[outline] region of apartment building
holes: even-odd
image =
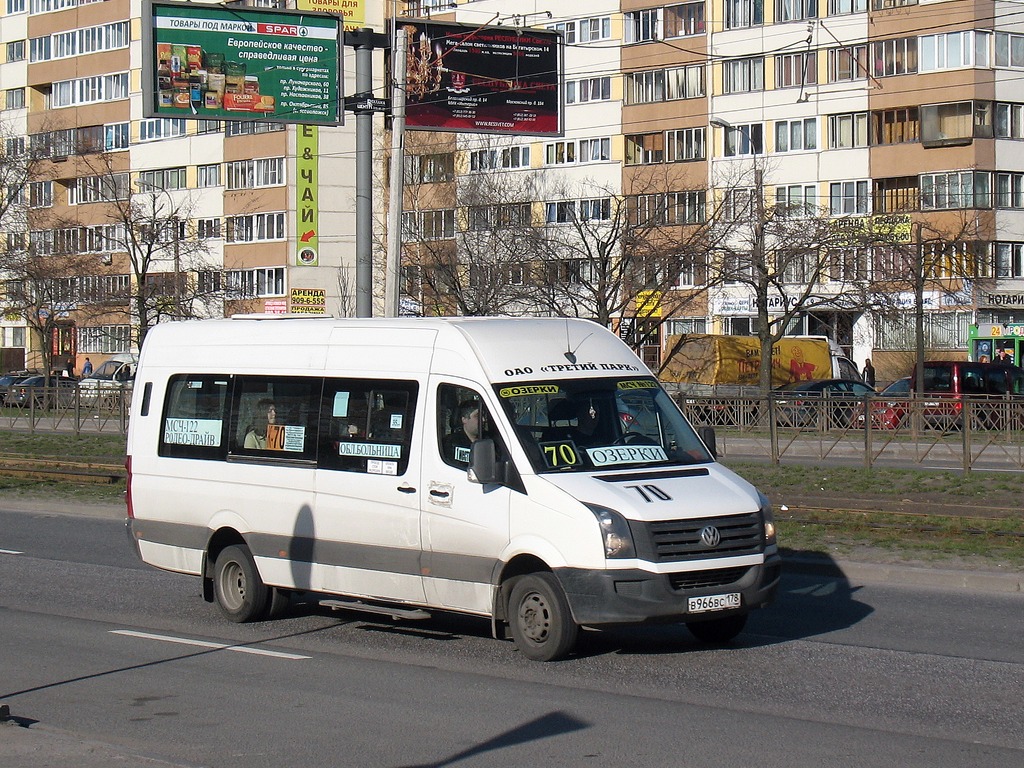
[[[814,211],[855,230],[885,231],[886,245],[836,248],[821,272],[788,265],[777,302],[797,301],[813,273],[819,300],[792,319],[790,332],[830,335],[859,361],[872,356],[881,379],[901,376],[914,345],[911,317],[919,303],[925,314],[926,345],[931,356],[964,357],[971,323],[1019,324],[1024,304],[1024,183],[1022,174],[1024,30],[1018,5],[1003,2],[864,0],[713,0],[664,4],[641,0],[547,6],[534,2],[419,3],[406,9],[410,15],[438,15],[469,24],[500,23],[558,29],[565,33],[565,140],[518,138],[549,189],[559,187],[558,177],[630,199],[638,212],[658,206],[666,226],[696,225],[740,187],[763,199],[763,210]],[[660,293],[666,316],[646,342],[658,347],[670,333],[686,331],[754,333],[758,321],[754,295],[736,280],[698,291],[709,265],[684,261],[676,282]],[[853,307],[849,299],[853,285],[876,301]],[[623,308],[622,326],[640,323],[642,313]],[[458,152],[470,152],[479,138],[458,136]],[[470,175],[480,167],[455,161],[459,174]],[[555,222],[534,209],[534,223],[549,225]],[[592,147],[607,138],[608,154]],[[668,300],[692,292],[694,300]],[[923,276],[915,289],[913,268]]]
[[[243,312],[355,314],[355,141],[352,116],[341,126],[307,126],[259,120],[203,119],[202,112],[181,117],[146,117],[143,86],[143,7],[139,0],[5,0],[0,19],[0,121],[9,158],[26,151],[39,158],[20,200],[26,215],[11,215],[4,223],[5,248],[45,255],[60,252],[92,255],[92,261],[78,261],[82,275],[53,275],[62,288],[42,300],[38,312],[49,320],[42,340],[24,316],[11,310],[13,294],[6,294],[0,341],[6,367],[39,367],[41,345],[50,348],[52,367],[80,366],[87,355],[96,366],[109,354],[137,350],[142,327],[163,321]],[[346,72],[341,92],[354,92],[352,51],[345,48]],[[382,29],[381,8],[367,6],[366,24]],[[8,292],[27,291],[18,275],[5,275]],[[374,56],[374,88],[383,83],[382,53]],[[274,2],[236,3],[240,9],[273,8]]]

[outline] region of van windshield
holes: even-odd
[[[535,470],[539,472],[584,471],[706,463],[714,460],[675,404],[654,378],[600,378],[538,381],[529,383],[495,385],[496,392]]]

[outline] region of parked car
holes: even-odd
[[[852,424],[857,406],[862,403],[865,397],[875,394],[875,390],[860,380],[846,379],[822,379],[787,384],[773,390],[776,401],[776,422],[782,426],[807,427],[847,427]],[[823,425],[821,419],[827,420]]]
[[[69,377],[55,376],[34,375],[25,378],[10,386],[4,397],[4,405],[27,406],[31,397],[34,402],[36,408],[43,408],[63,406],[73,403],[77,389],[77,381]]]
[[[976,403],[974,426],[984,428],[1001,428],[1005,420],[1004,415],[1008,401],[1024,398],[1024,369],[1005,363],[990,363],[963,361],[926,361],[924,365],[924,386],[923,393],[926,397],[922,409],[925,426],[941,429],[959,429],[963,423],[963,402],[965,397],[972,397]]]
[[[6,394],[11,386],[29,377],[30,374],[22,372],[15,372],[0,376],[0,404],[3,404]]]
[[[872,402],[870,406],[872,428],[879,429],[898,429],[904,422],[909,410],[909,400],[912,387],[912,378],[908,376],[897,380],[885,387]],[[864,407],[859,405],[856,409],[854,422],[859,426],[863,426],[864,420]]]

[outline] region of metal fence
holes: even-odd
[[[896,399],[876,395],[863,398],[823,397],[801,397],[775,392],[768,396],[750,397],[695,395],[676,392],[673,396],[694,427],[714,427],[719,457],[767,459],[775,463],[786,461],[831,460],[871,467],[879,464],[1011,471],[1024,470],[1024,398],[979,396],[964,398],[913,395]]]
[[[773,391],[770,396],[693,395],[677,391],[672,395],[695,428],[714,427],[720,458],[751,458],[781,462],[838,461],[870,467],[880,464],[974,470],[1024,471],[1024,397],[993,397],[945,398],[929,396],[847,398],[796,397]],[[18,403],[7,397],[0,406],[0,427],[32,431],[41,430],[81,433],[127,433],[132,388],[91,389],[74,386],[32,388]]]
[[[81,433],[127,433],[132,388],[90,388],[73,385],[64,385],[56,387],[26,387],[22,393],[15,385],[8,393],[0,393],[0,425],[8,428],[32,431],[42,430]]]

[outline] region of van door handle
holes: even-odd
[[[429,492],[432,497],[445,499],[449,497],[450,493],[446,490],[441,490],[433,489]]]
[[[401,486],[396,489],[400,492],[410,494],[417,492],[415,488],[407,486]]]

